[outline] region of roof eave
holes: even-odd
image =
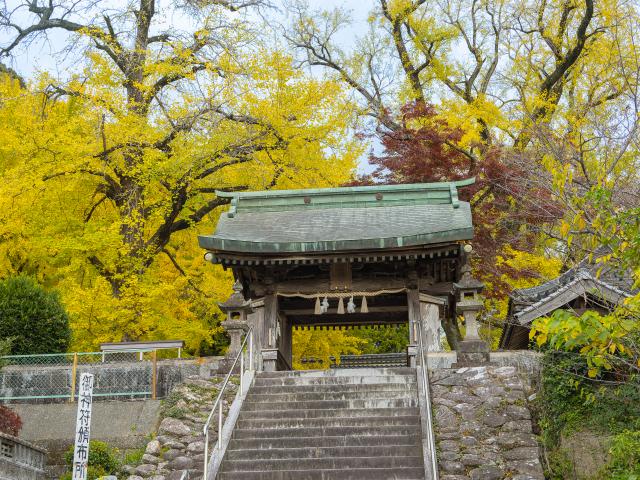
[[[337,240],[314,242],[254,242],[243,240],[226,239],[210,235],[202,235],[198,237],[200,247],[212,251],[230,251],[242,253],[276,254],[287,253],[334,253],[343,251],[366,250],[378,250],[396,248],[469,240],[473,239],[473,226],[460,229],[399,237],[392,237],[372,239]]]

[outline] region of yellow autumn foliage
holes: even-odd
[[[353,335],[347,330],[314,330],[298,329],[293,331],[292,355],[294,369],[328,369],[332,362],[331,357],[335,358],[339,362],[340,355],[354,355],[362,353],[362,348],[366,341]],[[321,362],[311,363],[303,363],[301,359],[310,359],[321,360]]]
[[[0,76],[0,253],[0,277],[22,272],[35,275],[45,285],[59,289],[72,321],[74,350],[96,349],[100,342],[128,339],[185,339],[189,352],[207,352],[214,336],[220,334],[218,303],[230,294],[231,275],[220,268],[205,263],[197,241],[197,233],[210,233],[225,205],[215,203],[214,189],[252,189],[336,186],[350,178],[361,149],[347,134],[352,125],[352,105],[337,82],[309,77],[294,67],[289,56],[263,50],[243,59],[242,69],[231,58],[223,80],[200,84],[206,93],[187,88],[172,91],[163,101],[163,108],[143,114],[131,108],[122,88],[123,76],[106,57],[93,51],[83,76],[71,80],[64,88],[73,94],[61,96],[45,74],[25,89],[7,76]],[[171,66],[163,62],[145,64],[150,79],[171,73]],[[113,191],[128,192],[127,188],[136,188],[136,195],[120,198]],[[185,195],[184,205],[175,212],[176,196]],[[169,225],[168,241],[160,243],[164,225]],[[168,139],[169,148],[155,148]],[[137,203],[134,208],[125,208],[134,198]]]

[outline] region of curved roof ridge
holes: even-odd
[[[556,290],[561,288],[579,278],[586,278],[587,277],[621,292],[630,293],[633,291],[633,280],[616,273],[612,268],[607,268],[607,263],[597,264],[595,260],[611,252],[610,248],[601,246],[597,248],[593,254],[585,256],[582,260],[562,274],[555,278],[536,286],[526,288],[514,289],[509,296],[515,301],[519,303],[536,303],[540,300],[550,295]],[[598,271],[602,269],[602,273],[598,276]]]
[[[414,192],[426,190],[450,190],[453,186],[455,189],[471,185],[475,183],[475,177],[454,181],[402,184],[390,184],[336,187],[297,189],[269,190],[249,191],[235,191],[231,192],[216,190],[216,195],[223,198],[257,198],[290,197],[304,195],[312,196],[317,195],[363,193],[373,193],[389,191],[397,191]]]

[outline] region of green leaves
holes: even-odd
[[[635,340],[640,334],[640,324],[629,316],[629,311],[618,311],[605,316],[591,309],[579,316],[565,310],[557,310],[549,317],[537,319],[533,323],[529,338],[535,339],[538,346],[542,347],[546,346],[551,349],[578,353],[583,356],[589,368],[587,373],[590,378],[594,378],[601,374],[602,370],[612,370],[623,361],[631,365],[635,361],[634,350],[636,344]]]

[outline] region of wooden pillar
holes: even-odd
[[[272,290],[264,296],[264,317],[262,337],[262,353],[263,369],[266,371],[275,371],[277,368],[277,334],[278,312],[278,306],[277,295]]]
[[[253,327],[254,355],[254,366],[257,371],[262,371],[262,358],[261,353],[263,346],[264,332],[264,299],[260,298],[252,302],[253,312],[248,315],[247,320],[249,324]]]
[[[415,261],[410,260],[406,263],[409,268],[406,279],[407,295],[407,305],[409,329],[409,343],[407,351],[408,361],[410,367],[417,367],[418,343],[418,330],[421,324],[420,319],[421,315],[420,306],[420,295],[418,283],[418,275],[415,266]]]
[[[263,338],[265,339],[264,346],[268,348],[277,348],[277,339],[276,332],[278,317],[277,313],[278,307],[277,296],[273,293],[271,293],[264,296],[264,323]]]
[[[417,288],[413,289],[409,289],[407,293],[408,319],[409,323],[409,344],[415,345],[417,341],[416,333],[420,323],[420,307],[419,292]]]
[[[284,315],[280,314],[281,326],[280,324],[281,332],[281,336],[280,351],[285,361],[291,366],[292,364],[292,324],[291,320]]]

